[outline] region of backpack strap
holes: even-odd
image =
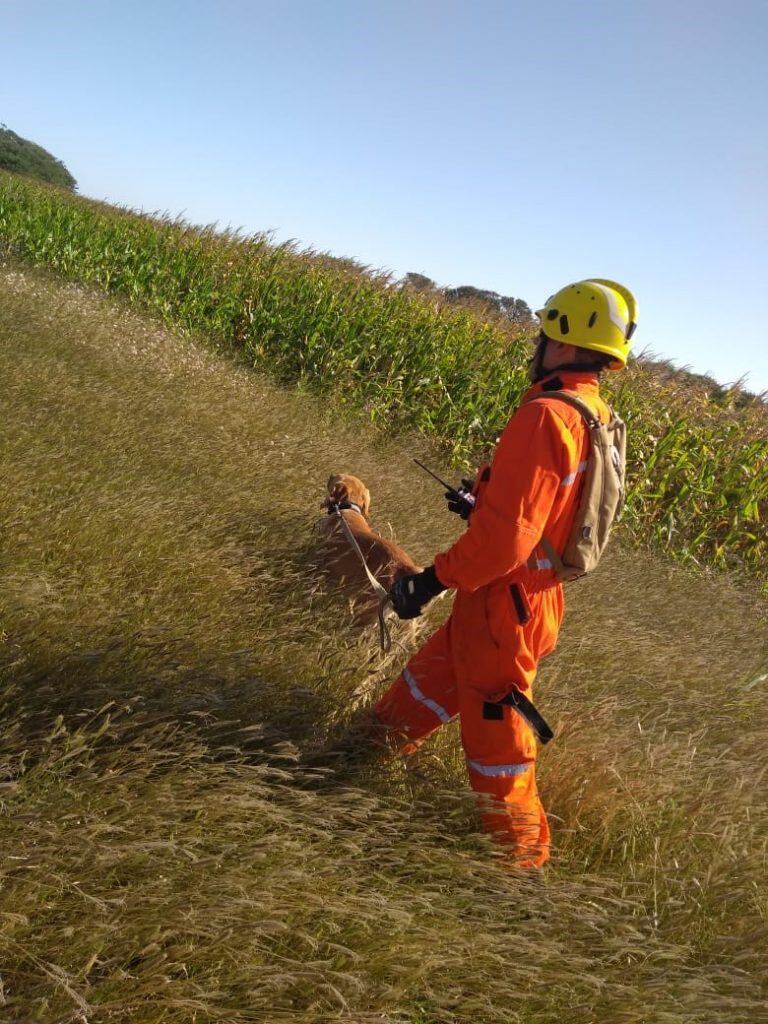
[[[562,401],[578,410],[587,423],[589,427],[595,427],[600,425],[599,418],[585,401],[577,396],[571,393],[563,391],[553,391],[549,392],[543,392],[530,401],[553,398]],[[613,416],[613,409],[611,413]]]
[[[539,539],[539,544],[544,550],[552,568],[560,579],[568,572],[560,554],[554,547],[547,537],[543,535]],[[538,561],[536,557],[534,548],[534,551],[529,559],[528,564],[528,569],[538,569]]]
[[[575,408],[582,416],[590,430],[597,428],[601,425],[599,418],[585,401],[572,393],[558,390],[556,391],[542,392],[530,401],[553,398],[561,401]],[[569,568],[565,564],[560,554],[543,534],[538,543],[544,550],[552,568],[555,572],[558,579],[563,580],[567,579],[569,575]],[[527,569],[536,571],[539,567],[534,549],[527,563]],[[577,578],[581,574],[577,572],[572,578]],[[609,409],[613,418],[613,410]]]

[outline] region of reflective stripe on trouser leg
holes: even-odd
[[[438,702],[433,700],[425,695],[419,686],[411,671],[406,667],[403,671],[402,676],[408,686],[413,698],[423,704],[436,714],[441,723],[447,723],[453,716],[443,707]]]
[[[521,867],[540,867],[549,857],[550,832],[546,816],[538,795],[535,778],[535,765],[529,764],[523,773],[490,776],[481,774],[470,768],[469,775],[473,790],[479,794],[484,829],[498,842],[509,847],[515,863]]]
[[[528,763],[493,765],[485,765],[480,762],[467,759],[467,765],[470,770],[474,771],[483,776],[497,778],[502,777],[507,778],[523,774],[526,771],[532,766]]]
[[[458,713],[458,695],[451,657],[449,652],[445,627],[441,627],[411,659],[401,674],[378,702],[375,709],[378,720],[387,727],[391,735],[404,741],[399,752],[406,754],[412,753],[426,737]]]
[[[475,687],[460,686],[462,735],[470,783],[474,791],[479,794],[484,828],[499,842],[508,847],[515,863],[524,867],[541,866],[549,857],[549,828],[538,794],[535,775],[536,742],[531,726],[513,709],[503,705],[502,717],[487,718],[484,714],[487,695]]]

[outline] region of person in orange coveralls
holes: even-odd
[[[625,367],[638,306],[626,287],[599,278],[570,285],[555,294],[538,313],[542,328],[530,367],[532,386],[504,429],[490,464],[480,468],[473,486],[474,506],[447,494],[450,507],[468,520],[468,530],[424,572],[399,579],[390,595],[399,618],[415,618],[430,599],[449,587],[457,590],[451,616],[412,658],[375,707],[376,723],[405,755],[413,752],[431,733],[458,714],[471,787],[483,797],[483,827],[509,848],[514,863],[523,868],[540,868],[549,858],[550,828],[537,791],[535,774],[536,742],[532,686],[539,661],[554,649],[564,610],[563,588],[539,543],[543,535],[561,552],[570,535],[578,506],[580,477],[586,467],[588,435],[582,415],[565,401],[546,399],[547,391],[564,390],[584,400],[603,423],[610,419],[610,410],[599,396],[599,374],[604,370]]]

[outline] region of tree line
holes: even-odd
[[[470,285],[464,285],[453,288],[441,288],[431,279],[421,273],[409,272],[404,276],[402,286],[421,293],[433,294],[452,305],[472,306],[478,312],[493,313],[515,325],[524,328],[534,327],[536,321],[530,308],[524,300]]]
[[[77,189],[77,182],[62,162],[40,146],[20,136],[11,130],[4,124],[0,123],[0,169],[29,177],[73,191]]]

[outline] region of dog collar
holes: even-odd
[[[329,507],[328,513],[329,515],[344,510],[355,510],[358,514],[363,515],[362,508],[355,503],[346,501],[344,502],[336,503]]]

